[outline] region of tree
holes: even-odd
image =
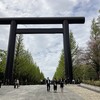
[[[73,72],[74,80],[77,81],[82,81],[83,80],[84,70],[84,66],[82,65],[76,65],[78,66],[74,66],[73,70],[74,68]]]
[[[40,80],[44,78],[44,76],[42,72],[41,73],[39,68],[33,60],[33,59],[30,52],[25,50],[24,48],[23,41],[23,35],[19,34],[21,35],[17,35],[16,44],[15,53],[14,68],[13,72],[14,78],[15,80],[17,78],[22,81],[21,82],[22,84],[26,84],[25,83],[27,79],[27,84],[33,84],[40,83]]]
[[[0,49],[0,80],[3,80],[4,78],[5,69],[6,63],[6,58],[7,52],[3,50]]]
[[[53,78],[56,78],[58,80],[62,78],[65,78],[65,74],[64,61],[64,51],[62,49],[62,51],[59,62],[58,66],[55,73]]]
[[[82,65],[75,66],[73,72],[75,81],[76,80],[80,80],[80,81],[93,79],[94,81],[96,78],[96,73],[93,67],[85,64],[80,64]]]
[[[100,79],[100,29],[96,23],[95,19],[93,19],[91,27],[91,32],[90,41],[88,42],[88,46],[87,50],[86,55],[87,64],[91,65],[95,70],[97,74],[97,79]]]
[[[21,60],[20,59],[23,55],[24,51],[23,40],[23,35],[21,34],[17,34],[16,39],[16,45],[15,50],[15,54],[14,67],[13,73],[14,79],[17,78],[21,77],[19,76],[19,72],[20,66],[19,64],[24,62],[19,61]]]
[[[70,31],[70,39],[71,51],[72,63],[74,66],[76,64],[76,60],[78,52],[79,52],[79,48],[76,44],[75,38],[74,37],[72,31]]]
[[[40,83],[41,82],[39,81],[44,79],[44,75],[42,71],[41,73],[39,68],[33,60],[33,58],[30,52],[29,51],[24,49],[23,39],[23,35],[22,34],[18,34],[17,37],[16,42],[15,53],[14,64],[13,75],[13,79],[19,78],[18,79],[20,80],[21,84],[26,84],[25,82],[27,81],[27,84],[34,84]],[[6,62],[7,52],[3,50],[0,49],[0,80],[3,80],[4,78],[5,68]]]
[[[84,65],[83,73],[82,77],[83,75],[83,80],[95,80],[96,78],[96,73],[95,69],[91,66],[87,65]]]
[[[63,49],[60,57],[59,63],[53,78],[60,79],[61,78],[65,78],[65,73],[64,60],[64,51]],[[76,61],[76,57],[78,52],[77,52],[78,50],[78,46],[76,46],[76,42],[73,36],[73,34],[70,30],[70,40],[71,50],[72,62],[74,66],[76,62],[75,59]]]

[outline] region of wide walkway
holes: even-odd
[[[96,100],[100,100],[100,94],[86,89],[79,87],[75,85],[68,85],[64,87],[64,91],[62,94],[58,85],[58,89],[57,93],[54,93],[52,85],[51,87],[51,91],[49,92],[46,91],[46,85],[28,85],[30,86],[26,85],[28,86],[20,86],[19,89],[14,89],[13,86],[2,86],[2,88],[0,88],[0,100]],[[88,96],[87,98],[86,98],[83,96]],[[90,98],[88,98],[89,97],[92,96],[92,99]],[[97,97],[94,97],[95,96]]]
[[[85,100],[100,100],[100,93],[86,89],[87,88],[83,88],[79,86],[75,85],[69,85],[68,84],[67,89],[69,89],[73,92],[77,94],[83,98]]]

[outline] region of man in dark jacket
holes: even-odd
[[[47,85],[47,91],[50,91],[50,80],[48,76],[46,81]]]

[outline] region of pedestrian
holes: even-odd
[[[57,92],[57,82],[56,77],[53,82],[54,93],[55,92]]]
[[[18,78],[16,82],[17,88],[19,87],[19,82]]]
[[[48,76],[46,81],[47,87],[47,91],[50,91],[50,80]]]
[[[75,80],[73,78],[72,83],[75,84]]]
[[[14,83],[14,88],[16,88],[16,86],[17,80],[15,78]]]
[[[63,92],[64,82],[64,81],[61,77],[60,84],[61,92]]]

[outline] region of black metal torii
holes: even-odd
[[[48,34],[63,33],[64,46],[64,50],[65,66],[65,75],[66,79],[69,79],[69,82],[72,83],[73,76],[72,69],[72,65],[71,52],[70,48],[69,33],[69,24],[81,24],[85,22],[85,18],[83,17],[38,17],[32,18],[34,17],[29,18],[31,17],[25,18],[25,17],[23,18],[0,18],[0,24],[5,25],[9,25],[10,23],[10,33],[9,37],[8,52],[6,65],[5,78],[5,79],[9,79],[10,83],[12,82],[12,78],[13,66],[14,56],[15,46],[16,38],[16,34],[21,34],[19,33],[24,34]],[[43,29],[39,28],[25,29],[17,29],[17,25],[19,24],[62,24],[63,27],[61,28],[41,28]]]

